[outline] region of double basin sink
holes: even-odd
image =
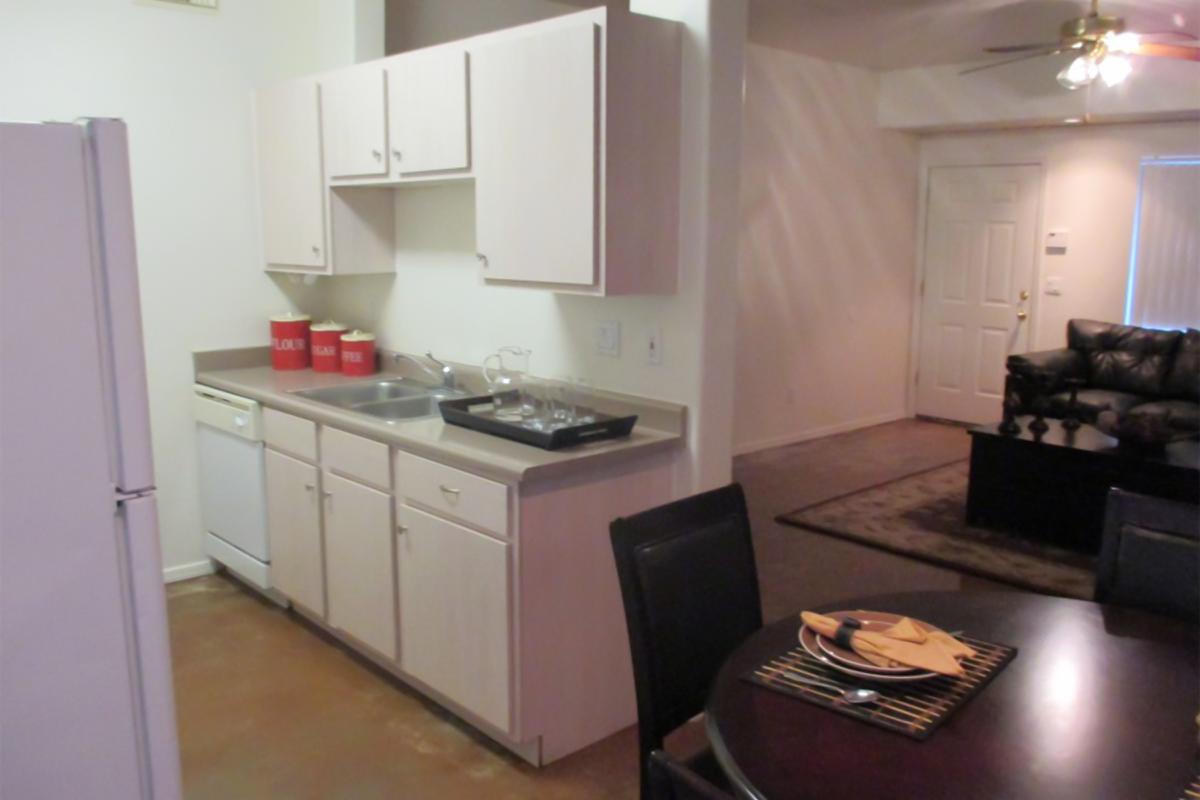
[[[294,395],[347,410],[365,414],[393,423],[399,421],[440,415],[438,404],[441,400],[465,396],[463,392],[441,387],[434,387],[406,378],[389,379],[294,391]]]

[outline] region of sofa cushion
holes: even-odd
[[[1185,432],[1200,432],[1200,403],[1183,400],[1161,400],[1136,405],[1127,412],[1130,417],[1147,416],[1164,416],[1169,426],[1173,429]]]
[[[1078,417],[1087,422],[1094,422],[1099,413],[1106,410],[1114,411],[1121,416],[1134,407],[1145,403],[1147,398],[1138,395],[1103,389],[1092,389],[1087,388],[1078,390],[1077,397]],[[1063,418],[1068,410],[1070,393],[1066,391],[1049,396],[1050,408],[1047,415],[1056,418]]]
[[[1178,331],[1162,331],[1090,320],[1071,320],[1068,325],[1068,344],[1070,348],[1083,352],[1088,364],[1088,384],[1093,387],[1145,395],[1160,395],[1177,344],[1183,335]]]
[[[1171,366],[1164,382],[1164,394],[1169,397],[1200,402],[1200,330],[1190,329],[1181,337]]]

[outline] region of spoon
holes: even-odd
[[[863,688],[844,689],[839,686],[807,677],[796,673],[788,672],[789,679],[803,684],[815,686],[841,692],[841,700],[850,704],[856,705],[876,702],[880,696],[877,691]]]

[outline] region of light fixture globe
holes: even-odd
[[[1128,58],[1124,56],[1110,54],[1099,64],[1099,75],[1107,87],[1112,87],[1124,81],[1132,71],[1132,66]]]
[[[1071,63],[1057,74],[1057,83],[1070,90],[1075,90],[1091,83],[1098,76],[1100,68],[1092,54],[1088,53],[1073,59]]]

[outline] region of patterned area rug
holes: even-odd
[[[778,522],[858,542],[956,570],[1048,594],[1085,599],[1093,598],[1095,558],[1030,540],[1013,533],[966,525],[965,520],[968,462],[964,460],[905,477],[778,516]]]

